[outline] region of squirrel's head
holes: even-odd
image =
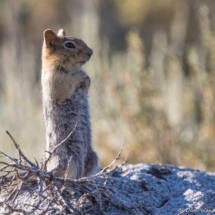
[[[60,29],[57,35],[50,29],[48,29],[44,31],[44,34],[43,53],[43,60],[49,61],[53,64],[57,64],[68,69],[77,69],[79,68],[88,61],[93,53],[92,49],[89,48],[82,40],[74,38],[75,37],[66,36],[64,29]]]

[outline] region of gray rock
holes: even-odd
[[[186,214],[192,214],[191,212],[196,215],[205,214],[210,214],[215,213],[215,173],[206,172],[188,168],[168,165],[160,165],[138,164],[136,165],[128,165],[114,171],[109,181],[104,185],[105,180],[109,177],[104,176],[93,179],[97,186],[104,186],[108,191],[112,193],[112,198],[114,202],[117,202],[128,207],[141,206],[142,210],[138,208],[129,210],[107,204],[103,205],[103,213],[100,211],[99,207],[88,213],[82,213],[84,214],[104,214],[108,215],[121,214],[147,214],[146,211],[151,215],[157,214],[161,215]],[[36,205],[39,201],[40,196],[32,197],[29,191],[22,191],[14,202],[13,207],[16,208],[25,208],[27,212],[33,208],[24,204]],[[81,195],[79,192],[71,194],[70,192],[70,202],[77,202]],[[53,204],[52,209],[45,214],[56,214],[54,208],[59,207],[55,204]],[[45,200],[41,203],[40,208],[45,208],[48,204],[48,200]],[[1,214],[5,211],[2,205],[0,211]],[[40,214],[39,210],[32,214]]]

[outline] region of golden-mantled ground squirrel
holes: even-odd
[[[55,176],[64,177],[66,171],[68,166],[68,178],[77,179],[81,177],[93,175],[98,171],[98,158],[95,152],[93,151],[91,141],[91,127],[88,100],[88,92],[90,84],[90,77],[82,70],[81,66],[89,60],[93,52],[83,41],[66,35],[63,29],[59,30],[57,36],[52,30],[48,29],[44,31],[44,40],[42,52],[42,85],[43,105],[46,127],[47,150],[52,151],[54,147],[67,137],[74,128],[77,122],[78,125],[69,139],[56,150],[48,164],[47,169],[49,171],[55,168],[59,168],[54,173]]]

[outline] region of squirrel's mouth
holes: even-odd
[[[86,63],[88,60],[89,62],[90,57],[89,55],[89,58],[84,58],[86,59],[78,62],[82,65]]]
[[[86,63],[88,61],[80,61],[79,63],[82,65]]]
[[[89,59],[88,60],[84,60],[79,62],[81,65],[85,64]]]

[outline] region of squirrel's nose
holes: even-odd
[[[89,57],[93,55],[93,50],[89,48],[87,54]]]

